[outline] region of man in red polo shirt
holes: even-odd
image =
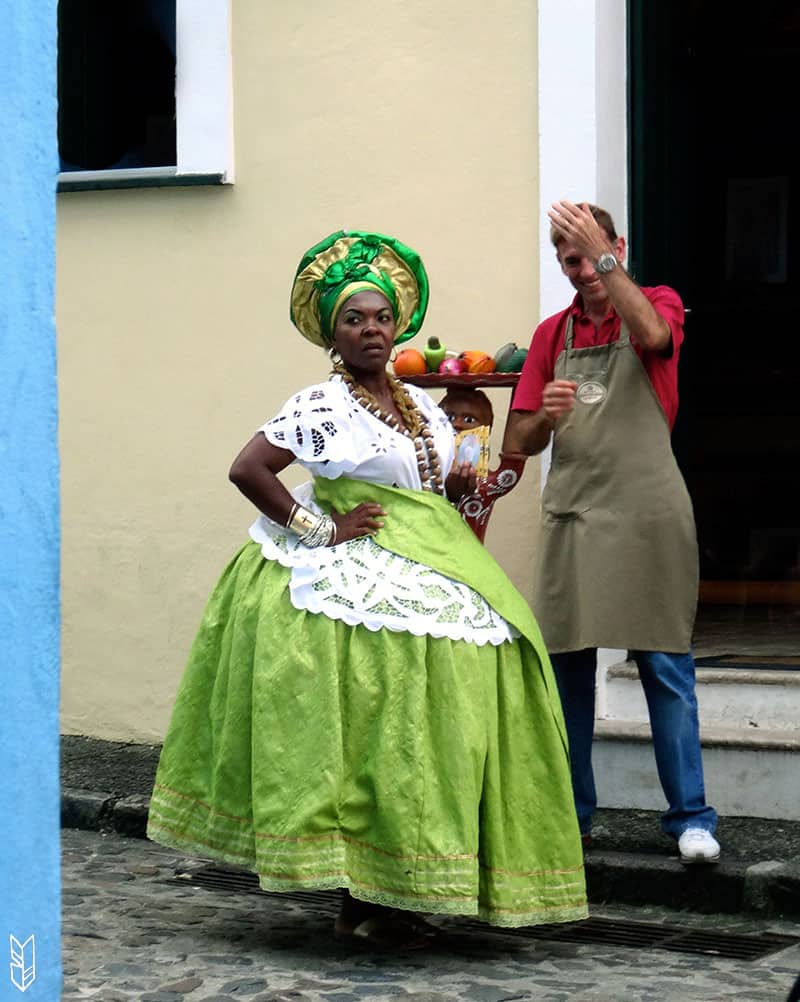
[[[571,305],[538,326],[514,398],[502,452],[536,455],[553,439],[552,463],[542,500],[542,523],[534,607],[553,661],[569,738],[576,809],[585,843],[590,841],[592,816],[597,804],[591,760],[597,647],[627,649],[638,667],[648,706],[657,768],[668,807],[662,819],[663,830],[676,839],[684,863],[715,863],[721,850],[713,835],[718,817],[705,799],[691,641],[697,597],[698,561],[692,506],[671,448],[670,435],[678,407],[677,366],[683,335],[683,306],[677,292],[667,287],[639,288],[624,270],[625,245],[607,212],[595,206],[559,201],[550,208],[551,236],[561,268],[577,292]]]

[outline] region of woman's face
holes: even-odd
[[[340,309],[334,326],[333,343],[340,354],[344,365],[353,375],[372,374],[385,370],[393,346],[396,327],[391,307],[387,299],[378,291],[365,290],[357,293],[348,299]]]

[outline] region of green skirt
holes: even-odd
[[[181,686],[160,761],[147,832],[154,840],[189,853],[218,858],[255,871],[264,890],[346,888],[363,900],[424,912],[478,916],[500,927],[573,920],[587,916],[582,851],[574,810],[560,712],[554,705],[551,668],[526,637],[496,647],[354,626],[293,608],[288,593],[289,570],[263,557],[259,545],[249,541],[229,564],[209,601]]]

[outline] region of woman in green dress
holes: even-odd
[[[333,234],[303,256],[292,288],[291,317],[300,332],[336,359],[331,379],[299,391],[255,435],[232,464],[231,479],[260,511],[247,542],[228,565],[210,599],[182,681],[160,762],[150,809],[148,835],[162,844],[252,869],[266,890],[344,888],[335,934],[380,946],[411,948],[429,944],[435,930],[416,913],[476,916],[499,927],[576,920],[587,915],[582,854],[572,798],[563,721],[549,661],[529,607],[452,506],[475,486],[469,467],[454,467],[453,432],[447,417],[422,390],[397,382],[386,370],[392,348],[418,332],[428,303],[427,275],[418,256],[398,239],[350,230]],[[311,473],[312,481],[290,492],[277,475],[295,461]]]

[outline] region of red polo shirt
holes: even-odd
[[[541,407],[543,386],[554,379],[554,367],[557,356],[563,350],[567,317],[573,315],[574,348],[584,348],[608,343],[619,338],[621,320],[612,308],[598,331],[582,309],[580,297],[577,293],[570,307],[544,320],[536,329],[513,399],[513,410],[537,411]],[[678,405],[678,360],[683,337],[684,308],[681,299],[673,289],[665,286],[640,289],[661,317],[668,323],[671,331],[673,349],[669,356],[642,349],[632,337],[631,342],[641,360],[667,418],[670,429],[674,426]]]

